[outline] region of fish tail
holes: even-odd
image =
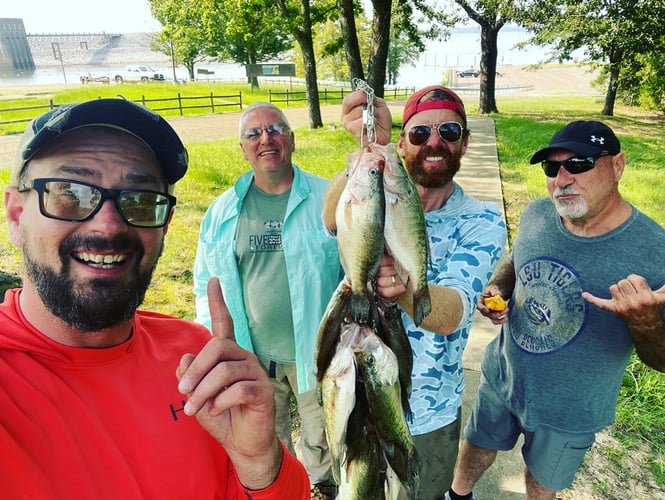
[[[354,292],[351,298],[351,313],[354,321],[361,323],[366,324],[368,323],[370,308],[370,302],[368,297],[366,293],[360,292]]]
[[[431,312],[432,306],[428,287],[426,285],[424,288],[413,291],[413,299],[414,321],[417,326],[419,326],[427,315]]]

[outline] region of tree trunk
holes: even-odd
[[[621,49],[617,49],[611,52],[609,64],[610,70],[609,72],[610,76],[607,91],[603,108],[600,115],[607,116],[613,116],[614,107],[617,94],[618,82],[620,71],[620,65],[623,56],[623,52]]]
[[[345,51],[347,64],[349,71],[351,83],[357,78],[364,80],[364,73],[355,24],[354,4],[354,0],[337,0],[339,12],[339,19],[342,31],[342,35],[344,42]]]
[[[373,9],[372,32],[372,42],[370,55],[368,73],[368,83],[373,89],[376,96],[383,97],[384,92],[388,52],[390,41],[390,18],[392,7],[392,0],[372,0]]]
[[[311,129],[323,127],[323,125],[320,108],[315,55],[313,43],[311,19],[310,6],[309,0],[301,0],[301,11],[303,18],[302,30],[299,30],[296,36],[303,55],[303,63],[305,74],[305,79],[308,109]]]
[[[498,113],[495,90],[496,80],[496,74],[498,51],[497,40],[499,31],[503,25],[503,22],[495,23],[481,23],[481,49],[480,72],[480,91],[478,112],[482,114]]]

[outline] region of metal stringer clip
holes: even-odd
[[[353,82],[356,88],[365,92],[367,97],[367,104],[363,105],[363,115],[362,120],[363,124],[363,128],[366,133],[367,141],[369,146],[376,144],[376,133],[374,117],[374,90],[363,80],[358,78],[354,78]],[[360,140],[362,145],[363,141],[362,134]]]

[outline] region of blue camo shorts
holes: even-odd
[[[539,484],[552,491],[559,491],[568,487],[572,482],[585,454],[595,441],[595,433],[569,433],[542,426],[533,431],[525,430],[517,419],[507,408],[504,402],[482,374],[471,413],[464,429],[464,437],[474,445],[486,449],[506,451],[514,448],[520,435],[524,435],[524,444],[521,451],[527,468]]]

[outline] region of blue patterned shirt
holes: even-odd
[[[430,263],[427,282],[457,290],[463,305],[464,312],[457,330],[449,335],[445,336],[417,327],[409,316],[403,313],[403,321],[408,333],[414,356],[410,404],[413,412],[413,421],[409,424],[412,434],[419,435],[434,431],[455,421],[461,404],[461,395],[465,385],[462,363],[462,354],[467,342],[476,306],[506,244],[506,227],[496,203],[483,202],[465,194],[460,186],[455,182],[455,191],[441,209],[424,213],[430,248]]]

